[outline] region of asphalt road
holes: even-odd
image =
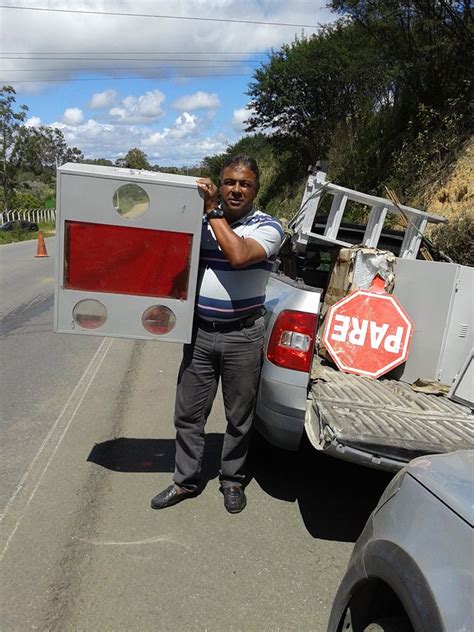
[[[0,246],[0,475],[2,483],[0,490],[0,507],[4,506],[14,492],[42,442],[60,414],[69,395],[82,375],[101,339],[89,337],[83,340],[76,336],[53,334],[54,270],[54,239],[46,239],[49,258],[35,258],[36,240]]]
[[[89,631],[325,631],[332,600],[355,541],[388,479],[386,475],[317,455],[305,442],[297,454],[273,449],[256,435],[251,449],[247,509],[239,515],[226,514],[216,482],[223,427],[222,401],[219,395],[208,423],[207,450],[204,469],[210,481],[201,495],[169,509],[155,512],[149,508],[149,498],[170,483],[174,451],[172,419],[175,381],[181,353],[180,345],[52,334],[52,257],[40,261],[31,256],[31,244],[19,244],[6,250],[0,247],[0,261],[9,278],[2,277],[1,401],[2,405],[1,452],[3,491],[0,548],[2,631],[52,630]],[[10,277],[19,291],[11,293]],[[47,244],[49,254],[53,254],[52,242]],[[9,297],[3,302],[5,288]]]

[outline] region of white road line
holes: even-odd
[[[112,541],[80,538],[76,538],[78,541],[97,546],[130,546],[154,544],[161,542],[169,543],[190,550],[188,546],[168,536],[157,536],[149,538],[135,541]]]
[[[61,432],[55,443],[51,442],[52,452],[38,479],[34,488],[20,513],[15,525],[8,538],[0,557],[1,562],[19,526],[31,501],[35,495],[41,482],[65,436],[77,412],[113,342],[113,339],[104,339],[101,343],[59,415],[53,424],[47,435],[0,516],[0,523],[4,519],[12,507],[39,459],[56,431],[56,435]]]

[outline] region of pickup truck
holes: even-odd
[[[416,456],[474,447],[472,332],[472,306],[473,268],[458,265],[451,261],[435,261],[430,243],[423,234],[427,224],[445,222],[443,218],[401,205],[395,200],[375,197],[327,182],[324,172],[313,171],[309,176],[299,213],[288,223],[288,236],[280,255],[280,269],[271,274],[266,293],[266,346],[256,410],[256,429],[274,446],[296,451],[305,432],[315,449],[336,457],[374,468],[396,471]],[[378,380],[340,371],[319,354],[321,314],[333,264],[341,248],[350,248],[354,244],[390,251],[396,255],[394,292],[414,322],[413,342],[407,362]],[[342,222],[348,203],[362,204],[369,213],[365,227]],[[401,215],[407,226],[405,232],[386,229],[387,214]],[[324,220],[319,213],[328,197],[332,202]]]

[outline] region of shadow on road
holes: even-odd
[[[392,475],[379,471],[365,468],[320,454],[304,439],[298,453],[274,448],[255,431],[252,439],[248,462],[250,475],[269,496],[289,502],[297,502],[306,528],[313,537],[329,540],[355,542],[372,510]],[[174,439],[146,439],[121,437],[95,445],[87,460],[115,472],[174,472],[175,445]],[[206,437],[206,446],[203,464],[203,478],[208,481],[218,476],[223,439],[221,433],[208,433]]]
[[[174,472],[175,446],[175,439],[146,439],[121,437],[115,439],[96,444],[89,455],[87,460],[110,470],[118,472]],[[210,480],[218,476],[223,440],[223,434],[217,433],[207,433],[206,438],[205,454],[202,467],[203,477]]]
[[[252,475],[265,492],[276,498],[291,502],[298,502],[302,518],[308,531],[313,537],[329,540],[355,542],[362,530],[368,517],[376,505],[381,494],[391,478],[391,474],[359,466],[318,453],[304,436],[299,452],[291,452],[275,448],[269,444],[256,432],[253,437],[249,459],[249,465]]]

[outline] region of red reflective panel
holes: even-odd
[[[192,234],[176,232],[69,221],[65,223],[65,255],[64,288],[69,289],[122,294],[187,299],[192,242]]]

